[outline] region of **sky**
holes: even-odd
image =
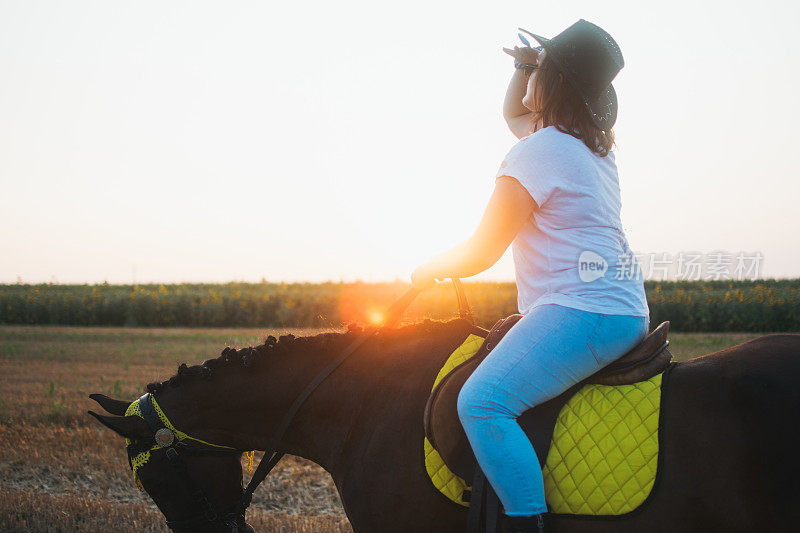
[[[407,281],[416,266],[470,237],[484,212],[500,162],[516,140],[506,127],[500,110],[514,63],[500,48],[518,44],[517,27],[552,37],[582,17],[606,29],[620,45],[626,64],[614,80],[620,103],[616,132],[623,228],[636,254],[729,253],[760,254],[758,277],[800,277],[800,151],[797,130],[800,119],[800,51],[794,39],[800,4],[788,1],[557,2],[163,2],[0,0],[0,282],[122,283],[260,281]],[[472,280],[513,280],[511,250],[493,267]]]

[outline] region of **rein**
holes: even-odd
[[[285,454],[279,451],[280,442],[297,412],[307,399],[324,380],[363,344],[382,328],[389,328],[397,323],[408,306],[421,291],[413,287],[392,304],[387,312],[387,319],[381,327],[376,326],[364,331],[362,335],[345,348],[330,364],[318,373],[315,377],[297,397],[288,410],[269,443],[265,453],[258,465],[241,499],[241,512],[244,513],[251,503],[253,493]],[[459,309],[459,316],[473,322],[474,320],[459,278],[452,278],[456,291]]]
[[[161,411],[152,395],[146,392],[138,401],[142,416],[153,433],[153,437],[131,443],[128,447],[129,459],[137,453],[152,449],[157,445],[165,449],[168,461],[186,481],[192,493],[192,497],[202,511],[202,515],[192,519],[167,521],[167,526],[174,530],[178,529],[191,530],[200,525],[216,525],[221,531],[235,531],[244,525],[245,513],[251,502],[254,492],[284,455],[280,448],[281,442],[298,411],[320,384],[367,341],[382,329],[392,327],[399,321],[407,307],[421,291],[412,287],[388,308],[386,321],[380,326],[374,326],[366,330],[349,344],[341,353],[316,375],[296,398],[285,414],[266,447],[265,452],[241,497],[226,508],[227,512],[223,514],[216,511],[202,490],[192,478],[181,456],[181,452],[190,453],[220,455],[239,454],[243,451],[230,447],[215,445],[180,433],[160,416],[167,417]],[[460,316],[474,323],[474,319],[463,290],[463,286],[458,278],[451,278],[455,286]],[[190,445],[187,440],[195,442]]]

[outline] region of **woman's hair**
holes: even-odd
[[[588,148],[602,157],[606,157],[615,143],[613,128],[607,131],[603,131],[595,125],[588,110],[585,106],[579,93],[564,76],[562,82],[559,78],[560,70],[557,64],[546,54],[542,63],[535,73],[533,101],[538,112],[534,114],[533,122],[536,123],[541,116],[543,127],[554,126],[560,131],[581,139]]]

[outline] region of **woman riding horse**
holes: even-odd
[[[470,319],[456,318],[448,321],[425,321],[406,326],[323,333],[310,337],[268,337],[262,346],[223,350],[220,356],[198,365],[181,365],[174,377],[148,385],[146,394],[132,402],[91,395],[109,414],[90,413],[127,441],[130,469],[175,531],[251,533],[244,516],[255,488],[284,453],[312,460],[331,474],[353,530],[359,533],[462,533],[469,513],[436,490],[426,469],[423,419],[432,386],[445,364],[476,328]],[[520,68],[512,80],[504,110],[508,123],[521,140],[509,153],[497,176],[495,193],[474,238],[413,272],[416,287],[428,287],[436,277],[471,276],[495,263],[513,238],[521,318],[464,385],[457,407],[476,456],[502,500],[514,531],[540,531],[546,509],[537,457],[514,420],[516,415],[588,376],[633,346],[650,326],[642,281],[631,277],[635,265],[619,222],[619,190],[612,146],[617,99],[610,84],[623,62],[615,43],[604,31],[582,20],[551,40],[535,36],[544,49],[510,49]],[[743,531],[796,531],[800,518],[800,468],[798,416],[800,412],[800,334],[773,334],[672,366],[658,417],[658,473],[645,503],[620,516],[549,515],[554,530],[576,533],[605,533]],[[240,459],[245,450],[268,450],[245,490]]]
[[[515,58],[515,68],[502,109],[507,124],[520,141],[508,152],[497,173],[494,191],[477,230],[468,240],[417,268],[412,275],[412,284],[421,289],[431,287],[437,278],[474,276],[492,266],[512,243],[519,311],[524,315],[469,378],[458,397],[458,413],[479,464],[501,500],[511,531],[544,531],[547,508],[541,467],[532,445],[515,420],[523,412],[554,397],[611,363],[637,344],[649,331],[649,312],[644,286],[620,221],[621,200],[612,129],[617,115],[617,97],[611,82],[623,65],[622,53],[611,35],[583,18],[552,39],[531,34],[542,46],[503,49]]]

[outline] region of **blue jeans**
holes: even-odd
[[[637,344],[649,332],[649,317],[641,317],[592,313],[555,304],[537,306],[515,324],[467,380],[458,397],[458,414],[477,459],[501,501],[508,515],[527,516],[547,511],[542,471],[532,444],[517,423],[517,417],[529,408],[553,398],[615,360]]]

